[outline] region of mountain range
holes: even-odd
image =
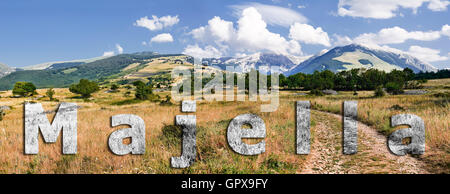
[[[84,63],[88,63],[103,59],[110,57],[108,56],[102,56],[98,57],[86,59],[66,61],[48,62],[30,66],[24,67],[20,69],[27,70],[38,70],[51,69],[64,68],[70,66],[76,66]]]
[[[239,57],[206,58],[201,61],[205,65],[212,66],[224,69],[228,66],[239,66],[243,72],[247,72],[253,69],[258,69],[262,66],[279,66],[283,74],[288,75],[299,73],[304,73],[308,74],[318,71],[329,70],[336,72],[358,68],[364,68],[368,69],[373,68],[389,72],[395,69],[401,70],[405,68],[409,68],[416,72],[430,72],[438,70],[430,64],[422,61],[408,54],[377,48],[372,48],[362,45],[352,44],[346,46],[336,47],[330,50],[325,50],[315,55],[302,57],[287,55],[264,53],[256,53],[251,55]],[[185,56],[180,54],[168,55],[164,55],[153,52],[141,52],[130,54],[124,54],[108,57],[100,57],[89,59],[44,63],[27,67],[19,68],[14,68],[0,63],[0,90],[11,89],[16,81],[26,81],[33,82],[38,88],[47,87],[65,87],[76,82],[82,78],[94,80],[106,80],[125,76],[144,68],[148,69],[149,60],[164,57],[172,57]],[[192,56],[187,58],[187,62],[193,63]]]
[[[408,54],[375,48],[371,48],[362,45],[353,44],[345,46],[336,47],[328,51],[317,54],[313,56],[299,57],[277,54],[272,54],[258,53],[248,56],[232,58],[232,57],[202,59],[202,63],[206,65],[215,66],[225,69],[226,66],[239,66],[245,73],[253,69],[257,69],[261,66],[271,66],[275,65],[280,66],[280,70],[286,75],[290,75],[298,73],[303,73],[310,74],[316,71],[330,70],[336,72],[358,68],[364,68],[369,69],[373,68],[384,71],[389,72],[395,69],[400,70],[408,67],[417,73],[421,71],[426,72],[437,71],[437,69],[430,64],[422,61]]]

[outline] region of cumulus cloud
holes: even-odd
[[[327,32],[324,32],[321,27],[315,28],[313,26],[306,24],[295,23],[295,24],[291,26],[289,36],[291,39],[299,41],[304,43],[311,44],[319,44],[327,47],[331,46],[330,40],[328,35]]]
[[[450,2],[446,0],[400,0],[396,1],[386,0],[339,0],[338,7],[338,15],[343,16],[361,17],[366,18],[382,19],[386,19],[391,18],[397,16],[397,12],[400,8],[409,9],[416,13],[418,8],[422,6],[423,4],[428,3],[428,7],[427,8],[433,11],[442,11],[446,10]]]
[[[263,20],[270,25],[277,25],[285,27],[288,27],[296,22],[301,23],[307,23],[307,18],[301,14],[291,9],[277,6],[263,4],[257,3],[248,3],[244,4],[236,5],[230,7],[234,10],[234,15],[240,18],[242,13],[246,8],[252,7],[258,11],[261,15]]]
[[[408,51],[409,54],[417,58],[426,62],[430,62],[445,61],[449,59],[448,57],[444,56],[440,56],[440,51],[438,50],[433,49],[424,47],[416,46],[411,46]]]
[[[446,24],[446,25],[443,26],[441,30],[441,34],[445,36],[448,36],[450,39],[450,26]]]
[[[159,34],[153,37],[150,41],[151,42],[163,43],[166,42],[173,42],[173,38],[171,34],[169,33],[161,33],[163,34]]]
[[[124,49],[118,44],[116,44],[116,49],[119,54],[122,54]]]
[[[185,50],[186,53],[194,53],[199,55],[197,56],[212,55],[222,55],[227,54],[230,56],[235,55],[238,53],[243,54],[251,52],[270,52],[280,54],[302,55],[301,47],[297,40],[288,40],[279,34],[271,32],[267,29],[267,24],[264,20],[263,17],[256,8],[251,7],[243,10],[241,16],[237,22],[236,27],[233,22],[224,20],[217,16],[208,21],[208,25],[194,29],[189,33],[197,42],[208,46],[203,49],[197,45],[190,45]]]
[[[188,45],[184,50],[182,53],[183,54],[191,56],[195,58],[218,58],[222,56],[223,55],[221,51],[220,51],[216,48],[210,45],[206,46],[205,48],[201,48],[197,45]]]
[[[243,10],[242,15],[238,22],[238,28],[236,38],[239,47],[248,51],[253,52],[260,50],[268,50],[275,53],[280,54],[301,54],[301,49],[300,44],[296,41],[292,40],[288,41],[279,34],[273,33],[267,29],[267,25],[263,19],[261,14],[256,9],[251,7]]]
[[[232,22],[223,20],[219,17],[217,16],[212,19],[208,21],[208,25],[192,30],[190,33],[195,39],[201,41],[205,42],[210,41],[219,41],[217,42],[231,41],[235,33],[234,27]]]
[[[147,28],[148,30],[153,31],[160,30],[164,28],[172,26],[176,24],[180,21],[178,17],[179,16],[171,16],[169,15],[161,17],[160,18],[154,15],[152,15],[152,19],[150,19],[146,16],[141,18],[134,23],[135,26]]]
[[[354,39],[354,42],[362,44],[374,45],[375,44],[379,45],[382,44],[396,44],[403,43],[408,40],[430,41],[439,39],[441,35],[440,31],[429,31],[425,32],[421,31],[415,31],[409,32],[406,30],[397,26],[390,28],[385,28],[381,30],[377,33],[365,33],[360,35]]]

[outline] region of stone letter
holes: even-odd
[[[391,151],[396,155],[402,156],[409,153],[413,154],[422,155],[425,151],[425,128],[424,121],[419,117],[415,115],[409,114],[401,114],[392,116],[391,121],[392,127],[403,125],[408,125],[412,128],[408,128],[394,131],[388,138],[388,146]],[[411,143],[405,146],[402,142],[403,138],[411,138]]]
[[[181,157],[172,157],[171,160],[171,166],[174,168],[186,168],[190,166],[195,162],[196,152],[196,116],[194,115],[177,115],[176,118],[176,125],[182,126],[183,130],[182,150],[182,154]]]
[[[113,128],[120,125],[128,125],[132,128],[121,129],[114,132],[110,135],[108,142],[109,147],[112,152],[117,155],[125,155],[130,153],[135,154],[145,154],[145,124],[143,120],[139,117],[135,115],[125,114],[116,115],[111,118],[111,124]],[[131,138],[131,143],[127,145],[122,143],[124,138]]]
[[[310,152],[310,102],[308,101],[297,101],[296,118],[296,124],[297,146],[297,154],[309,154]]]
[[[76,154],[77,150],[77,105],[73,103],[61,103],[51,125],[46,115],[48,113],[44,111],[42,105],[39,103],[31,103],[25,102],[25,154],[38,154],[39,150],[38,140],[39,128],[45,143],[55,143],[62,128],[62,154]]]
[[[357,139],[358,141],[357,134],[357,101],[345,101],[343,110],[344,114],[343,121],[343,142],[344,140],[343,147],[343,153],[347,155],[356,154],[357,152],[357,143],[358,145]]]
[[[244,114],[240,115],[233,119],[229,125],[227,133],[227,139],[230,146],[234,151],[240,154],[245,155],[257,155],[265,152],[265,141],[263,140],[257,144],[249,145],[243,142],[241,138],[265,138],[266,134],[266,130],[264,122],[261,118],[256,115],[252,114]],[[243,124],[249,124],[253,128],[249,129],[242,129]]]

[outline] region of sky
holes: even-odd
[[[355,43],[395,52],[410,54],[439,68],[450,68],[450,0],[400,0],[396,1],[378,0],[267,0],[253,1],[231,0],[122,0],[0,0],[0,62],[13,67],[20,67],[55,61],[64,61],[145,51],[175,54],[181,53],[200,58],[232,56],[236,57],[249,55],[258,52],[274,53],[305,57],[340,46]]]

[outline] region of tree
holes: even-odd
[[[35,94],[36,94],[36,88],[33,83],[29,82],[16,82],[13,89],[12,93],[15,95],[19,95],[24,97],[31,96]]]
[[[111,88],[112,91],[117,91],[119,88],[120,87],[116,84],[112,84],[110,88]]]
[[[55,90],[54,92],[53,88],[49,88],[46,92],[47,97],[49,97],[49,100],[52,101],[53,101],[53,95],[55,94]]]
[[[385,86],[388,93],[395,95],[401,94],[403,93],[403,89],[401,84],[397,82],[390,82],[385,85]]]
[[[382,87],[381,86],[377,86],[374,92],[374,96],[377,97],[381,97],[385,96],[385,92],[384,92]]]
[[[75,84],[70,86],[69,91],[73,93],[82,95],[83,98],[88,98],[90,97],[92,93],[99,91],[99,87],[97,83],[93,81],[92,82],[86,79],[81,79],[78,84]]]
[[[147,86],[146,84],[141,81],[137,81],[132,84],[137,87],[136,88],[135,98],[139,100],[148,100],[152,94],[153,93],[152,90],[151,86]]]

